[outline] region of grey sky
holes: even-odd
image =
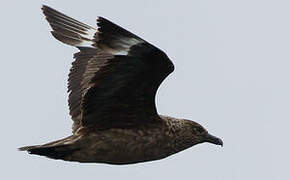
[[[227,0],[218,0],[170,1],[166,0],[128,1],[99,0],[89,1],[35,1],[2,1],[0,14],[1,26],[1,45],[0,76],[1,84],[0,103],[2,115],[1,146],[1,171],[0,178],[11,179],[80,179],[135,179],[203,179],[236,180],[255,179],[272,180],[289,179],[290,146],[289,142],[290,108],[290,50],[290,0],[245,0],[241,1]],[[157,103],[159,113],[179,117],[196,120],[208,129],[212,134],[222,138],[224,142],[223,148],[209,144],[201,144],[165,159],[158,161],[134,165],[116,166],[100,164],[83,164],[52,160],[38,156],[31,156],[15,149],[20,146],[44,143],[67,136],[71,133],[71,121],[68,113],[66,87],[67,76],[75,49],[60,43],[49,34],[50,28],[40,10],[42,2],[88,24],[95,25],[96,16],[103,16],[140,36],[165,51],[175,64],[176,70],[162,85],[158,92]]]

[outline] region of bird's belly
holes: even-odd
[[[84,162],[95,162],[115,164],[125,164],[141,162],[160,159],[164,158],[172,154],[171,144],[169,138],[164,134],[159,131],[126,131],[119,129],[115,129],[92,134],[84,138],[79,141],[80,150],[74,153],[71,160],[74,160]]]

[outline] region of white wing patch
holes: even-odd
[[[93,47],[95,34],[99,32],[98,31],[97,29],[89,28],[91,29],[87,29],[87,30],[83,32],[86,34],[79,34],[81,37],[81,42],[75,45],[75,46],[84,47]]]
[[[119,47],[117,48],[111,48],[105,45],[101,46],[104,51],[109,53],[113,55],[128,55],[129,52],[131,47],[138,44],[146,42],[140,39],[131,38],[125,37],[119,37],[121,38],[117,41],[114,41],[114,46]]]
[[[118,54],[115,55],[128,55],[128,53],[131,47],[138,44],[143,42],[143,41],[133,38],[121,38],[119,43],[121,44],[119,44],[122,48],[122,50],[116,53]]]

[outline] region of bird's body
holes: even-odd
[[[198,140],[193,142],[191,136],[187,134],[185,128],[191,128],[191,121],[187,120],[178,120],[163,116],[163,120],[158,123],[151,124],[147,126],[135,128],[115,128],[104,130],[97,130],[93,127],[89,127],[81,129],[73,135],[61,140],[44,145],[39,146],[30,147],[32,153],[38,154],[42,155],[42,154],[55,159],[63,159],[68,161],[89,162],[94,162],[116,164],[127,164],[148,161],[161,159],[190,147],[194,145],[194,143],[198,143]]]
[[[53,30],[52,33],[54,37],[63,43],[77,47],[81,51],[75,54],[70,73],[68,86],[70,114],[74,122],[73,127],[73,135],[63,139],[43,145],[31,146],[20,148],[34,154],[46,156],[55,159],[61,159],[69,161],[106,163],[115,164],[127,164],[161,159],[197,144],[207,142],[222,145],[222,140],[211,135],[199,124],[189,120],[173,118],[159,115],[156,110],[155,101],[156,91],[161,83],[174,69],[174,65],[164,52],[144,40],[124,29],[101,17],[98,18],[97,29],[73,19],[47,6],[43,6],[43,11]]]

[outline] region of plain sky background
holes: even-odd
[[[116,179],[137,180],[159,179],[238,180],[253,179],[274,180],[289,179],[290,155],[289,131],[290,119],[290,0],[191,0],[185,1],[161,0],[131,0],[55,1],[50,0],[42,1],[33,0],[29,1],[2,1],[0,15],[1,46],[0,75],[1,86],[0,101],[2,127],[0,132],[1,148],[0,179],[39,179],[43,180],[60,179],[102,179],[107,180]],[[193,147],[163,160],[132,165],[117,166],[101,164],[86,164],[58,161],[17,151],[17,147],[27,145],[39,144],[62,138],[70,135],[72,122],[68,114],[66,86],[72,55],[77,50],[55,40],[50,33],[50,28],[41,11],[41,4],[46,4],[90,25],[95,25],[96,16],[103,16],[140,36],[165,51],[175,64],[176,69],[166,80],[158,90],[157,105],[159,113],[182,118],[192,119],[200,123],[213,134],[224,139],[224,148],[206,143]]]

